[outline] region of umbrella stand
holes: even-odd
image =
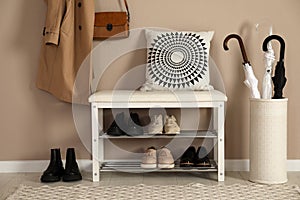
[[[260,99],[260,93],[258,90],[258,81],[254,74],[253,69],[251,65],[249,60],[248,60],[244,45],[242,39],[239,35],[235,34],[229,34],[225,39],[223,43],[223,47],[226,51],[229,50],[228,46],[227,44],[230,39],[234,38],[238,40],[243,58],[243,67],[245,75],[245,80],[244,82],[246,86],[250,89],[252,99],[253,98]]]
[[[275,68],[275,74],[273,78],[272,76],[272,80],[274,85],[274,94],[273,99],[279,99],[283,98],[283,89],[285,86],[287,79],[285,76],[284,58],[285,48],[285,44],[284,39],[277,35],[271,35],[266,38],[263,43],[263,51],[267,52],[266,51],[268,50],[267,45],[270,41],[274,39],[279,41],[281,46],[280,53],[280,58]]]
[[[250,160],[250,167],[249,180],[253,182],[268,184],[281,184],[287,182],[287,170],[286,166],[287,154],[287,122],[288,100],[287,98],[282,98],[282,89],[286,83],[286,79],[284,75],[284,71],[283,62],[285,45],[283,39],[278,36],[271,35],[264,40],[263,45],[263,50],[267,51],[268,43],[273,39],[280,41],[281,45],[280,60],[277,65],[275,71],[275,76],[271,79],[273,80],[275,93],[273,99],[250,99],[250,152],[249,156]]]
[[[287,170],[286,166],[287,154],[287,122],[288,98],[282,99],[250,99],[250,136],[249,153],[250,167],[249,180],[253,182],[267,184],[279,184],[287,182]]]

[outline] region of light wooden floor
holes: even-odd
[[[83,177],[83,181],[68,183],[62,182],[62,181],[54,183],[48,184],[52,186],[61,185],[71,186],[77,184],[96,185],[134,185],[138,184],[155,185],[183,185],[191,183],[200,183],[208,185],[223,184],[233,184],[237,183],[246,184],[252,183],[248,181],[248,172],[226,172],[226,177],[224,183],[218,183],[216,180],[216,173],[143,173],[145,174],[140,173],[136,174],[132,173],[110,172],[106,172],[101,174],[101,181],[98,183],[93,183],[91,177],[91,173],[82,173]],[[0,200],[5,199],[17,189],[19,185],[23,184],[27,185],[36,186],[40,186],[45,185],[45,183],[41,183],[39,179],[41,174],[39,173],[15,173],[11,174],[7,173],[0,173]],[[296,185],[300,185],[300,172],[288,172],[288,184]]]

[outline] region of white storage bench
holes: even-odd
[[[218,181],[224,181],[224,172],[225,168],[224,163],[224,120],[225,116],[224,109],[224,105],[228,98],[221,92],[216,90],[208,91],[151,91],[147,92],[123,90],[110,90],[108,91],[100,91],[93,94],[89,97],[89,101],[91,104],[92,126],[92,148],[93,170],[93,181],[100,181],[100,173],[103,171],[113,171],[116,169],[124,168],[123,171],[142,172],[148,172],[149,170],[140,168],[138,162],[129,160],[125,162],[123,160],[111,162],[105,159],[104,142],[106,139],[116,138],[124,140],[139,139],[157,138],[159,139],[173,136],[155,135],[148,136],[147,134],[133,137],[127,136],[110,136],[105,133],[103,129],[103,109],[132,108],[154,108],[158,107],[163,108],[178,108],[182,109],[187,108],[208,108],[212,109],[211,126],[211,130],[203,131],[198,131],[196,135],[192,135],[187,133],[182,133],[176,136],[178,139],[183,138],[205,138],[212,139],[216,145],[213,149],[213,163],[212,168],[208,169],[190,168],[192,169],[183,169],[178,166],[172,169],[158,169],[154,171],[173,172],[185,172],[189,171],[204,172],[213,171],[218,173]]]

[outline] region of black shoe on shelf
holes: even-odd
[[[211,165],[210,161],[208,157],[208,153],[205,147],[201,146],[197,149],[197,151],[194,162],[196,168],[197,167],[211,167]]]
[[[43,173],[40,179],[42,183],[43,182],[55,182],[60,181],[64,173],[63,162],[62,164],[60,149],[51,149],[51,157],[50,162],[47,168]]]
[[[196,150],[194,146],[190,146],[184,153],[181,157],[180,160],[180,167],[192,167],[194,166],[194,162],[196,153]]]
[[[82,180],[82,178],[78,165],[76,161],[75,151],[74,148],[68,148],[67,151],[66,159],[65,172],[62,177],[62,179],[64,182],[77,181]]]
[[[132,136],[136,136],[143,135],[143,129],[141,125],[139,117],[137,113],[130,113],[130,118],[128,120],[128,128],[126,132],[127,135]]]
[[[126,130],[126,126],[127,128],[125,121],[125,116],[123,112],[122,113],[118,113],[115,118],[111,125],[110,126],[107,131],[107,134],[111,136],[117,136],[126,135],[124,130]]]

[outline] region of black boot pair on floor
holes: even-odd
[[[184,153],[181,157],[180,160],[180,166],[183,167],[211,167],[211,165],[210,161],[208,157],[208,153],[205,147],[201,146],[196,150],[194,146],[190,146]]]
[[[82,180],[82,177],[77,164],[76,159],[75,152],[74,148],[68,148],[67,150],[66,161],[66,165],[64,170],[63,165],[61,157],[60,149],[51,149],[51,159],[49,165],[40,178],[41,182],[56,182],[61,180],[61,178],[64,182],[77,181]]]
[[[110,126],[107,131],[107,134],[113,136],[119,136],[123,135],[134,136],[142,135],[143,133],[143,129],[141,125],[139,117],[137,113],[130,113],[130,118],[128,119],[128,123],[125,122],[125,115],[122,111],[122,113],[118,113],[115,118],[115,119]]]

